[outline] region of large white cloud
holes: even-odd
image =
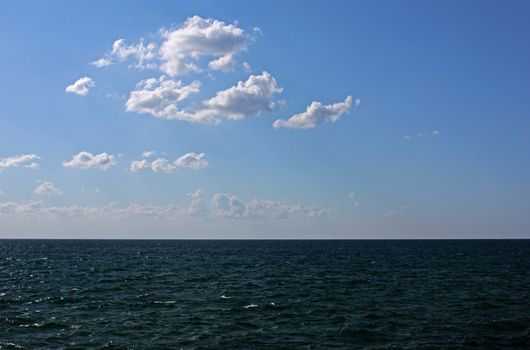
[[[87,95],[90,89],[94,87],[95,87],[95,83],[93,79],[85,76],[79,79],[72,84],[67,86],[65,90],[66,93],[72,93],[83,96]]]
[[[63,166],[69,168],[94,169],[106,170],[115,164],[114,156],[108,154],[104,152],[99,154],[94,155],[91,153],[83,151],[76,155],[69,161],[63,162]]]
[[[216,96],[203,102],[204,108],[199,114],[203,114],[223,117],[233,120],[238,120],[250,116],[258,115],[263,112],[271,112],[275,104],[274,95],[283,91],[278,85],[276,79],[269,73],[265,71],[260,75],[250,75],[246,81],[239,81],[236,85],[224,90],[217,92]]]
[[[280,119],[276,120],[273,125],[275,129],[281,127],[303,129],[313,128],[325,122],[336,122],[341,116],[341,115],[350,111],[353,99],[350,95],[344,100],[346,101],[323,106],[322,103],[314,100],[307,108],[305,112],[293,115],[292,117],[286,120]]]
[[[205,58],[210,61],[208,65],[209,69],[226,71],[231,69],[235,64],[235,56],[240,52],[246,49],[248,41],[251,37],[235,24],[227,24],[222,21],[210,18],[206,19],[199,16],[194,16],[189,18],[180,26],[169,29],[159,29],[157,43],[153,42],[145,44],[143,40],[136,44],[129,44],[123,39],[119,39],[114,42],[111,51],[106,53],[103,57],[91,63],[99,68],[107,66],[117,62],[132,61],[131,67],[140,68],[159,69],[166,74],[174,77],[188,73],[201,71],[200,61]]]
[[[226,118],[232,120],[239,120],[249,116],[256,116],[263,112],[271,112],[275,105],[274,98],[275,94],[282,92],[282,88],[278,86],[276,79],[269,73],[265,71],[259,75],[250,75],[246,81],[239,81],[236,85],[224,90],[217,92],[215,96],[202,102],[202,106],[194,111],[187,111],[180,108],[179,103],[186,99],[191,95],[200,92],[200,83],[196,81],[184,86],[181,81],[172,80],[163,76],[159,79],[152,78],[139,82],[126,104],[126,110],[130,112],[147,113],[159,118],[171,120],[179,120],[209,124],[218,124],[221,118]]]
[[[41,195],[58,194],[58,195],[63,194],[63,191],[55,186],[52,182],[46,182],[48,181],[40,183],[34,190],[34,193],[37,194]]]
[[[122,208],[114,203],[102,206],[86,207],[74,205],[56,206],[49,206],[44,202],[40,201],[18,202],[0,202],[0,219],[15,219],[16,217],[33,218],[37,217],[47,219],[71,217],[91,219],[118,220],[126,220],[141,217],[148,217],[156,219],[204,218],[214,218],[250,220],[287,219],[299,215],[314,218],[325,216],[329,211],[328,209],[269,200],[255,199],[245,203],[235,195],[228,193],[216,193],[209,199],[204,197],[204,193],[200,190],[187,195],[191,201],[189,207],[176,204],[160,205],[140,204],[134,203]]]
[[[130,93],[130,97],[126,103],[126,110],[130,112],[145,113],[164,119],[176,119],[190,121],[200,121],[200,119],[189,113],[180,110],[178,103],[186,99],[191,95],[200,92],[200,82],[194,81],[188,85],[184,85],[181,81],[168,79],[162,75],[159,79],[153,78],[140,81],[136,86],[135,90]]]
[[[209,163],[205,153],[201,153],[189,152],[178,158],[173,163],[164,158],[158,158],[152,161],[145,159],[132,161],[130,165],[130,171],[135,172],[146,170],[151,170],[154,172],[164,172],[169,173],[173,172],[178,168],[201,169],[207,167]]]
[[[199,70],[196,60],[204,56],[215,57],[209,66],[213,69],[225,69],[233,64],[233,56],[246,48],[247,37],[245,31],[233,24],[226,24],[225,22],[214,19],[204,19],[198,16],[194,16],[187,19],[183,25],[172,30],[162,31],[164,41],[160,47],[161,65],[161,69],[167,74],[175,76]]]
[[[0,158],[0,172],[5,169],[15,167],[23,166],[34,170],[38,169],[38,164],[33,161],[40,159],[39,155],[33,154],[21,154],[17,155],[3,158]]]

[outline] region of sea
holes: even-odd
[[[530,241],[526,240],[12,240],[0,240],[0,349],[530,349]]]

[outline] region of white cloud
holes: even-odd
[[[352,102],[352,97],[348,96],[344,102],[335,103],[330,105],[323,105],[317,101],[313,101],[307,108],[305,112],[293,115],[292,117],[286,120],[279,119],[274,122],[273,127],[278,128],[282,127],[304,129],[313,128],[324,122],[335,122],[340,118],[342,114],[350,111]]]
[[[404,205],[399,208],[400,209],[391,210],[376,217],[377,220],[383,219],[394,218],[400,216],[402,213],[410,210],[410,208],[408,205]]]
[[[63,166],[69,168],[94,169],[106,170],[115,164],[114,156],[108,154],[104,152],[99,154],[94,155],[85,151],[83,151],[73,156],[72,160],[63,162]]]
[[[56,194],[60,195],[63,194],[63,191],[55,186],[53,183],[49,182],[43,182],[35,188],[34,191],[35,194],[43,195]]]
[[[188,85],[184,85],[181,81],[168,79],[162,75],[159,79],[153,78],[140,81],[136,86],[135,90],[132,91],[128,100],[125,105],[128,112],[146,113],[162,119],[172,119],[183,120],[193,122],[206,122],[203,118],[181,110],[178,105],[181,102],[186,99],[191,95],[200,92],[200,81],[193,81]]]
[[[134,203],[122,208],[114,203],[102,206],[90,207],[84,207],[75,205],[65,206],[49,206],[41,201],[17,202],[0,202],[0,219],[12,219],[16,217],[52,219],[57,218],[76,218],[114,220],[126,220],[141,217],[149,217],[155,219],[174,220],[182,218],[212,218],[257,220],[278,219],[288,219],[297,215],[301,215],[310,218],[318,218],[326,215],[330,210],[313,206],[306,206],[299,204],[292,204],[276,201],[257,199],[252,200],[246,203],[233,194],[225,193],[214,194],[210,200],[204,199],[204,193],[200,190],[187,195],[191,201],[190,206],[183,206],[175,204],[161,205],[140,204]]]
[[[172,163],[164,158],[158,158],[151,162],[147,159],[137,160],[131,162],[130,169],[132,172],[136,172],[149,169],[155,172],[163,172],[170,173],[175,171],[178,167],[182,168],[199,169],[205,168],[209,164],[205,153],[198,153],[190,152],[178,158]]]
[[[131,162],[130,169],[133,172],[135,172],[148,169],[150,168],[150,163],[145,159],[141,159],[143,160],[136,160]]]
[[[385,213],[380,216],[380,218],[384,219],[385,218],[390,218],[399,216],[399,211],[395,210],[391,210],[391,211]]]
[[[176,170],[176,166],[173,164],[169,163],[169,161],[165,159],[161,158],[158,158],[152,162],[151,165],[151,169],[155,172],[172,172]]]
[[[161,28],[158,32],[158,38],[153,42],[145,44],[142,38],[138,44],[129,44],[123,39],[116,40],[112,46],[112,50],[108,52],[101,58],[90,63],[99,68],[126,61],[132,62],[130,67],[139,68],[158,69],[173,77],[189,73],[199,72],[203,69],[200,65],[204,58],[209,62],[208,67],[213,70],[227,71],[232,69],[236,64],[235,56],[242,51],[246,50],[248,41],[255,38],[251,35],[247,35],[244,30],[240,28],[235,24],[227,24],[222,21],[210,18],[206,19],[198,16],[189,17],[181,26],[168,29]]]
[[[24,167],[29,169],[32,170],[38,170],[39,168],[39,164],[35,162],[33,162],[27,165],[24,165]]]
[[[205,157],[205,153],[199,153],[190,152],[180,157],[175,161],[175,165],[184,168],[199,169],[204,168],[208,166],[208,161]]]
[[[130,58],[134,59],[134,63],[130,66],[137,68],[148,68],[155,69],[156,65],[155,61],[157,57],[156,48],[156,43],[150,43],[145,45],[142,39],[138,44],[129,44],[123,39],[118,39],[113,44],[111,52],[108,53],[102,58],[92,62],[93,65],[99,68],[107,66],[117,62],[122,62]]]
[[[203,198],[204,193],[200,188],[194,192],[188,193],[187,195],[191,200],[190,207],[184,210],[187,216],[196,217],[204,217],[208,216],[209,208],[208,204]]]
[[[354,192],[349,192],[347,196],[348,199],[353,201],[353,202],[354,207],[362,207],[362,203],[356,199],[358,198]]]
[[[41,158],[35,154],[20,154],[13,156],[4,158],[0,158],[0,172],[5,169],[15,167],[23,166],[30,169],[34,170],[38,170],[38,164],[33,161]]]
[[[149,158],[155,155],[155,151],[145,151],[142,153],[142,157],[145,158]]]
[[[430,132],[422,132],[418,133],[415,135],[406,135],[405,134],[404,139],[408,140],[412,140],[413,138],[424,139],[432,137],[435,137],[440,135],[440,132],[437,130],[433,130]]]
[[[252,70],[250,64],[247,62],[243,62],[242,66],[244,70],[246,73],[250,73]]]
[[[205,124],[219,124],[219,118],[223,117],[233,120],[239,120],[249,116],[256,116],[263,112],[271,112],[275,104],[273,99],[274,94],[282,92],[282,88],[278,87],[276,80],[268,72],[264,72],[260,75],[252,75],[245,81],[239,81],[236,85],[224,90],[217,92],[215,96],[202,102],[202,107],[194,112],[184,110],[179,107],[179,103],[186,99],[191,95],[200,92],[200,82],[194,81],[189,85],[183,85],[181,81],[172,80],[163,76],[159,79],[152,78],[139,82],[126,104],[126,110],[130,112],[147,113],[159,118],[171,120],[181,120],[191,122],[197,122]]]
[[[245,213],[246,208],[242,201],[236,196],[231,194],[223,194],[219,193],[214,195],[211,201],[212,210],[211,215],[215,217],[238,218],[242,217]]]
[[[85,76],[79,79],[72,84],[66,87],[65,92],[68,93],[73,93],[79,95],[84,96],[88,94],[89,90],[95,86],[95,83],[93,79]]]
[[[302,212],[304,209],[304,207],[300,205],[296,205],[286,204],[281,202],[268,200],[259,199],[255,199],[247,203],[244,216],[249,218],[258,219],[272,218],[277,219],[283,219],[287,218],[292,214]]]
[[[247,36],[242,29],[233,24],[227,24],[221,21],[213,19],[204,19],[198,16],[194,16],[187,19],[183,25],[174,29],[161,31],[164,40],[160,48],[161,70],[170,75],[175,76],[199,70],[200,69],[196,64],[197,59],[207,56],[216,58],[210,62],[210,68],[215,69],[224,69],[228,66],[233,64],[233,56],[238,53],[246,49]]]
[[[112,64],[112,62],[110,59],[104,58],[102,58],[92,62],[91,64],[99,68],[101,68]]]
[[[361,99],[360,98],[356,98],[354,101],[356,107],[359,107],[361,103]]]
[[[275,78],[271,76],[268,72],[264,71],[261,75],[252,75],[245,81],[239,81],[236,85],[224,90],[217,92],[216,96],[203,102],[204,108],[199,114],[210,115],[217,117],[222,116],[228,119],[235,120],[239,120],[249,116],[253,116],[258,115],[263,112],[271,112],[275,104],[273,100],[274,94],[284,91],[277,83]]]
[[[222,56],[219,58],[211,61],[208,66],[213,70],[228,71],[232,70],[235,64],[234,56],[230,54],[228,55]]]

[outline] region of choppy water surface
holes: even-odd
[[[328,349],[368,348],[372,349],[471,348],[530,348],[530,241],[147,241],[6,241],[0,241],[0,349],[76,348],[153,349]]]

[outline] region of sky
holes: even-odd
[[[316,238],[320,239],[435,238],[530,238],[530,29],[528,1],[200,1],[0,1],[0,77],[0,238]]]

